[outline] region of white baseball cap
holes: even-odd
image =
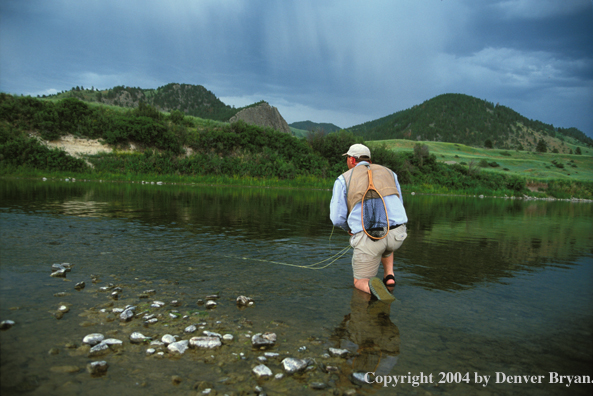
[[[347,156],[346,155],[357,158],[364,157],[368,157],[369,159],[371,158],[371,154],[369,148],[364,145],[360,144],[355,144],[351,146],[350,147],[347,153],[343,154],[343,156]]]

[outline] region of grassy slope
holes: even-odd
[[[584,149],[582,155],[571,154],[537,153],[522,151],[478,148],[453,143],[433,142],[419,142],[407,140],[394,139],[388,140],[367,142],[369,146],[385,144],[388,149],[395,151],[412,151],[415,144],[420,143],[428,146],[431,154],[435,154],[438,161],[443,162],[447,161],[464,162],[468,164],[473,160],[478,162],[485,158],[489,163],[494,161],[501,166],[497,168],[488,167],[483,169],[492,172],[501,172],[507,174],[515,174],[522,177],[545,180],[550,179],[557,179],[583,181],[593,181],[593,149]],[[557,168],[552,161],[564,164],[564,168]],[[507,152],[510,156],[500,154]],[[571,165],[576,164],[576,168]],[[503,170],[506,167],[508,171]]]

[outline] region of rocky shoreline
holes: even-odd
[[[373,388],[364,382],[364,373],[352,370],[352,359],[357,356],[356,351],[336,347],[328,340],[312,339],[296,348],[291,340],[280,339],[276,329],[284,326],[276,321],[258,326],[249,319],[249,311],[257,304],[252,298],[242,295],[230,298],[216,293],[185,301],[167,299],[164,291],[162,299],[157,299],[161,291],[156,289],[144,289],[140,281],[136,285],[102,282],[101,276],[88,274],[89,285],[79,281],[71,287],[72,292],[62,291],[54,293],[54,298],[66,299],[83,290],[101,301],[94,306],[77,308],[75,297],[69,302],[60,301],[52,313],[57,321],[77,312],[82,321],[77,332],[80,336],[62,344],[56,344],[49,352],[50,357],[65,353],[77,361],[75,365],[49,365],[48,370],[56,375],[88,373],[89,378],[108,378],[112,370],[130,369],[140,362],[184,359],[191,364],[198,362],[208,367],[203,380],[192,381],[187,373],[181,372],[170,377],[169,385],[208,395],[239,395],[276,393],[289,394],[302,394],[308,390],[317,394],[350,395],[373,392]],[[50,276],[56,281],[69,282],[67,275],[77,269],[72,263],[52,264]],[[217,314],[219,306],[234,304],[240,318]],[[19,324],[11,320],[3,320],[1,326],[4,331],[19,332]]]

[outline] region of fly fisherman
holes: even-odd
[[[371,154],[369,148],[361,144],[353,144],[345,154],[349,170],[337,178],[334,184],[332,198],[330,205],[330,219],[334,225],[340,227],[351,234],[350,244],[354,249],[352,263],[355,288],[371,294],[380,300],[389,302],[395,299],[390,291],[396,285],[393,269],[393,252],[401,246],[407,235],[406,230],[407,216],[404,208],[401,190],[396,174],[385,167],[371,163]],[[383,265],[384,275],[383,280],[376,277],[380,261]],[[369,186],[374,187],[375,195],[369,195]]]

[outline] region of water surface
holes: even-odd
[[[0,180],[0,320],[15,320],[14,328],[0,332],[2,394],[195,394],[194,386],[210,386],[221,394],[253,390],[258,384],[269,394],[329,394],[354,388],[363,394],[501,394],[591,394],[592,385],[549,384],[550,371],[563,375],[593,375],[593,205],[580,203],[404,195],[410,234],[396,255],[397,301],[389,306],[368,301],[368,297],[352,288],[350,252],[323,270],[311,270],[277,263],[306,266],[328,259],[348,244],[348,235],[332,227],[328,217],[331,192],[275,189]],[[234,334],[234,342],[213,352],[189,351],[179,357],[145,356],[148,346],[130,344],[127,337],[134,330],[159,339],[166,332],[189,339],[182,331],[188,324],[201,324],[205,330]],[[267,330],[279,335],[274,351],[284,356],[315,358],[317,365],[305,374],[279,380],[257,381],[251,372],[263,352],[251,348],[249,336]],[[151,300],[182,301],[182,307],[167,306],[157,312],[165,318],[156,325],[144,326],[139,318],[122,324],[106,311],[131,304],[146,308]],[[432,374],[434,383],[400,384],[396,388],[353,384],[348,377],[354,370],[394,376]],[[91,359],[83,349],[67,348],[68,343],[80,348],[82,337],[94,331],[124,340],[124,350]],[[497,372],[508,375],[544,375],[543,384],[495,384]],[[107,375],[94,379],[85,370],[87,362],[104,359],[110,366]],[[76,265],[66,280],[49,277],[51,264],[65,262]],[[123,288],[122,296],[115,302],[97,289],[110,283]],[[348,359],[323,357],[329,347],[343,347],[355,354]],[[218,292],[218,307],[209,312],[197,301]],[[255,299],[255,306],[239,310],[234,300],[241,294]],[[62,302],[72,305],[60,321],[53,314]],[[275,374],[282,372],[279,358],[266,362]],[[475,383],[475,374],[492,377],[487,387]],[[454,373],[468,374],[472,381],[456,383]],[[323,392],[308,388],[315,381],[329,385]],[[323,365],[338,366],[339,374],[324,373]],[[149,300],[138,297],[149,288],[157,291]],[[172,309],[189,318],[166,319]],[[442,373],[450,373],[450,383],[437,384]],[[86,282],[83,291],[74,291],[75,282]],[[171,376],[179,376],[183,381],[174,386]],[[92,283],[91,275],[98,277],[100,283]],[[60,372],[71,366],[74,372]]]

